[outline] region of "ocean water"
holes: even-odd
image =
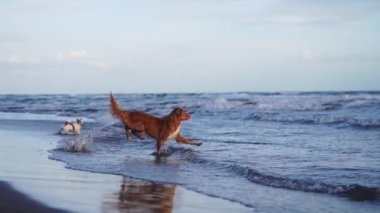
[[[184,107],[192,116],[191,120],[182,123],[181,132],[183,136],[201,141],[203,145],[199,147],[177,143],[173,141],[166,144],[167,156],[157,157],[152,154],[155,148],[153,140],[148,138],[142,141],[135,138],[131,141],[126,140],[124,128],[119,121],[112,118],[108,111],[109,98],[107,94],[87,95],[0,95],[0,119],[36,120],[58,126],[66,119],[73,120],[77,117],[83,117],[85,122],[80,136],[62,136],[57,143],[57,148],[50,151],[50,158],[68,163],[66,168],[95,172],[117,174],[155,181],[179,184],[196,191],[213,196],[238,202],[254,209],[267,212],[274,211],[302,212],[312,210],[316,211],[373,212],[380,210],[380,92],[332,92],[282,93],[243,93],[195,94],[116,94],[115,96],[122,108],[142,110],[157,116],[167,115],[175,106]],[[85,149],[67,149],[67,144],[86,143]]]

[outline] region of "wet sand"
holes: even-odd
[[[48,150],[56,147],[59,136],[53,134],[59,126],[59,123],[50,121],[44,122],[28,121],[0,120],[0,181],[0,192],[0,212],[29,212],[28,209],[33,208],[33,212],[142,212],[249,212],[253,210],[240,204],[194,192],[177,185],[152,182],[114,175],[94,173],[72,170],[64,168],[64,163],[47,159],[49,155]],[[90,153],[72,153],[76,154],[92,154]],[[11,200],[6,202],[6,198]]]
[[[51,208],[50,208],[30,198],[24,194],[21,193],[12,188],[8,183],[0,181],[0,211],[3,212],[9,212],[18,213],[27,212],[50,213],[64,213],[67,211]]]

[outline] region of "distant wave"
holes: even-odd
[[[166,113],[171,109],[178,106],[184,107],[190,111],[197,112],[216,110],[245,110],[268,111],[330,111],[342,109],[357,109],[367,107],[380,108],[380,92],[306,92],[259,93],[251,93],[247,92],[235,93],[207,94],[209,93],[191,94],[144,94],[138,95],[134,94],[122,95],[118,95],[118,99],[122,105],[132,109],[138,109],[153,112],[159,114]],[[80,95],[76,96],[64,95],[23,95],[19,96],[11,95],[0,95],[0,101],[3,103],[0,106],[0,112],[12,112],[46,114],[55,114],[63,116],[72,116],[85,115],[89,117],[95,117],[98,112],[106,112],[108,108],[108,95]]]
[[[295,94],[283,93],[237,93],[209,94],[185,95],[177,97],[173,94],[164,94],[153,96],[151,94],[144,104],[136,107],[143,110],[162,109],[166,110],[179,106],[184,107],[190,110],[229,110],[250,109],[263,111],[267,110],[274,111],[329,111],[349,108],[376,107],[380,107],[380,93],[361,93],[350,92],[346,93],[337,93],[333,95],[329,93],[318,93],[305,95],[302,93]],[[82,106],[79,110],[86,112],[101,111],[105,109],[103,105],[94,107]],[[125,102],[130,108],[134,108],[135,104],[134,99],[124,96],[120,99],[121,103]],[[65,111],[75,111],[75,109]],[[144,97],[147,95],[141,95]]]
[[[375,95],[380,95],[380,91],[327,91],[321,92],[315,91],[317,92],[297,92],[294,94],[301,95],[368,95],[366,94]],[[286,93],[287,92],[283,93],[286,94]]]
[[[310,115],[302,117],[298,115],[285,115],[278,113],[265,113],[257,112],[259,113],[254,113],[247,117],[246,120],[253,120],[268,121],[281,122],[290,123],[309,124],[332,125],[334,124],[343,127],[370,128],[380,128],[380,119],[363,119],[343,117],[327,115]]]
[[[56,114],[60,116],[71,116],[90,115],[92,114],[100,111],[99,109],[89,108],[81,108],[83,109],[77,108],[68,108],[64,109],[57,106],[58,107],[50,108],[42,108],[44,107],[38,108],[34,108],[18,106],[11,106],[6,108],[0,109],[0,111],[1,111],[5,113],[20,113],[41,114]]]
[[[224,109],[231,110],[247,109],[263,111],[330,111],[342,109],[357,109],[365,107],[380,107],[380,95],[372,95],[354,96],[350,95],[344,96],[328,96],[324,95],[320,96],[313,96],[277,95],[267,96],[259,95],[247,96],[243,94],[235,94],[230,96],[226,95],[213,97],[209,97],[205,99],[190,101],[178,101],[162,102],[160,106],[166,105],[170,107],[182,105],[187,108],[193,109],[218,110]],[[152,103],[149,107],[155,107]]]
[[[45,114],[25,113],[17,113],[11,112],[13,113],[7,112],[0,112],[0,120],[19,120],[38,121],[57,121],[62,122],[66,120],[67,120],[71,121],[76,119],[76,117],[65,116],[61,116],[53,114]],[[95,122],[95,120],[86,117],[82,117],[82,118],[84,121],[85,122]]]

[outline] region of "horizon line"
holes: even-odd
[[[143,94],[148,94],[146,95],[153,94],[227,94],[238,93],[269,94],[279,94],[306,93],[304,94],[311,93],[380,93],[380,90],[298,90],[300,91],[295,90],[291,91],[289,90],[277,91],[279,90],[273,91],[259,91],[261,90],[253,91],[247,91],[241,90],[243,91],[234,91],[212,92],[111,92],[115,95],[128,94],[134,95]],[[60,92],[54,93],[47,92],[49,93],[1,93],[0,91],[0,95],[56,95],[109,95],[110,92],[90,93],[85,92],[71,93],[64,93]]]

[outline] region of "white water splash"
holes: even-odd
[[[63,147],[62,147],[65,151],[72,152],[89,152],[91,151],[91,147],[93,142],[91,134],[84,136],[80,136],[69,138],[71,139],[66,139],[62,140]]]

